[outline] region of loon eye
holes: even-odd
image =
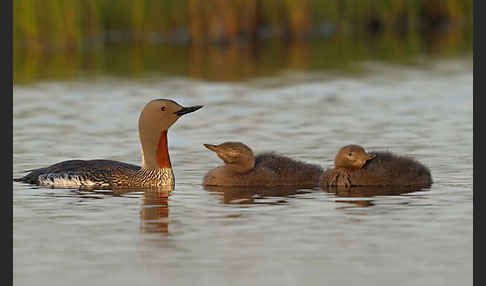
[[[165,105],[164,107],[163,105],[161,108],[161,111],[165,111],[166,109]]]

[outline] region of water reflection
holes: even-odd
[[[67,193],[62,189],[55,189],[51,192],[42,194],[43,197],[68,198],[76,198],[80,200],[104,199],[108,196],[121,196],[125,197],[140,198],[139,194],[143,193],[141,210],[140,211],[140,222],[141,232],[148,233],[168,233],[168,227],[169,223],[168,216],[169,212],[168,203],[168,199],[174,188],[173,186],[164,187],[147,189],[108,189],[104,190],[98,189],[72,189]],[[32,187],[32,189],[38,189],[41,187]]]
[[[212,186],[205,186],[204,189],[211,193],[221,197],[221,202],[225,204],[264,204],[271,205],[286,204],[287,202],[286,198],[301,194],[306,194],[311,192],[312,190],[295,187],[276,187],[272,188],[266,187],[234,187]]]
[[[354,204],[359,207],[367,207],[374,206],[373,199],[369,199],[378,196],[398,196],[404,194],[421,191],[426,191],[430,189],[430,186],[354,186],[350,187],[338,186],[329,186],[325,187],[321,187],[322,190],[335,195],[335,202],[348,203]]]
[[[113,195],[118,196],[124,195],[133,192],[138,192],[143,191],[142,205],[140,212],[140,231],[146,233],[168,233],[168,228],[169,222],[168,217],[169,213],[168,202],[169,197],[174,188],[173,186],[169,186],[165,187],[148,189],[122,189],[113,191]]]
[[[136,43],[125,41],[116,44],[106,45],[99,49],[94,49],[89,52],[75,51],[38,52],[27,49],[16,49],[13,55],[13,77],[15,84],[22,85],[47,80],[68,81],[86,77],[107,76],[117,76],[133,78],[148,76],[179,76],[212,81],[243,81],[276,75],[287,70],[308,71],[337,71],[350,74],[362,71],[359,63],[375,60],[391,63],[426,65],[428,56],[443,57],[470,55],[472,48],[472,31],[453,28],[452,30],[432,32],[425,36],[415,33],[410,33],[405,36],[398,34],[387,34],[377,35],[371,38],[350,37],[345,35],[337,34],[331,37],[320,38],[310,41],[287,43],[270,39],[262,41],[257,45],[244,46],[208,46],[202,49],[185,45],[176,46],[159,43]]]
[[[168,227],[169,223],[168,214],[169,216],[168,200],[171,190],[147,190],[144,192],[143,203],[140,214],[141,224],[141,231],[145,233],[168,233]]]

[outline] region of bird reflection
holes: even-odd
[[[309,189],[304,189],[296,187],[239,187],[217,186],[204,186],[204,189],[214,194],[221,196],[221,202],[225,204],[260,204],[275,205],[288,203],[285,198],[295,195],[309,193]],[[270,197],[279,198],[271,201],[265,199]]]
[[[169,223],[168,216],[169,212],[168,203],[168,199],[173,189],[171,186],[147,189],[127,190],[115,190],[113,194],[116,195],[121,195],[130,192],[138,192],[143,191],[142,207],[140,212],[141,228],[141,232],[148,233],[168,233],[168,227]]]
[[[335,195],[337,199],[334,201],[339,202],[350,203],[360,207],[365,207],[374,206],[373,200],[368,199],[377,196],[396,196],[408,193],[416,192],[421,191],[426,191],[430,189],[430,185],[425,185],[423,186],[353,186],[349,187],[341,186],[321,186],[321,189],[327,192]],[[348,200],[344,199],[339,201],[339,198],[357,198],[358,199]],[[360,197],[364,200],[359,200]]]

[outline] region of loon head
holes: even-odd
[[[166,99],[156,99],[147,103],[140,114],[138,122],[139,126],[139,134],[142,147],[142,155],[143,159],[142,168],[171,168],[167,147],[167,131],[182,115],[193,112],[203,107],[200,105],[188,107],[184,107],[172,100]]]
[[[358,145],[348,145],[341,148],[337,154],[335,158],[335,168],[351,168],[358,169],[364,166],[366,162],[376,157],[376,155],[367,153],[364,148]]]
[[[248,171],[254,167],[255,161],[253,153],[251,149],[246,145],[240,142],[225,142],[218,145],[204,144],[205,147],[214,152],[224,161],[227,166],[237,172],[244,172]]]

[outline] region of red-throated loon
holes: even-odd
[[[14,179],[15,181],[57,188],[101,188],[107,189],[123,187],[138,188],[168,186],[174,186],[174,178],[167,145],[167,132],[170,126],[183,115],[198,110],[203,106],[184,107],[172,100],[164,99],[156,99],[147,103],[140,114],[138,122],[142,154],[142,167],[122,162],[107,160],[73,160],[65,161],[43,168],[31,170],[28,174],[21,178]]]

